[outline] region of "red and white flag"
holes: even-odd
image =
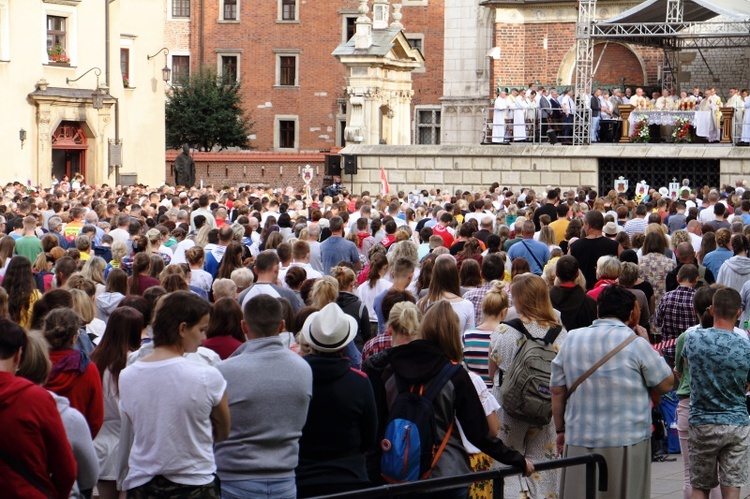
[[[383,167],[381,166],[380,170],[381,184],[381,192],[382,196],[387,196],[390,192],[390,187],[388,182],[387,175]]]

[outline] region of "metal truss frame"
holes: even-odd
[[[592,93],[593,77],[594,41],[591,36],[592,32],[593,21],[596,17],[596,0],[578,0],[578,18],[576,26],[576,59],[575,82],[575,92],[576,112],[574,112],[572,145],[581,145],[590,143],[590,101]]]

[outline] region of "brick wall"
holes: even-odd
[[[201,38],[194,18],[191,46],[193,71],[202,65],[217,68],[217,50],[239,50],[243,103],[255,124],[252,130],[251,145],[262,151],[273,151],[275,116],[280,115],[298,116],[299,151],[324,151],[336,146],[339,107],[336,100],[344,98],[345,70],[330,53],[343,41],[343,16],[355,16],[358,3],[354,0],[339,0],[331,2],[299,2],[299,23],[277,22],[277,1],[252,2],[246,1],[240,3],[239,23],[219,23],[219,0],[205,2],[204,12],[203,61],[199,60]],[[439,104],[438,98],[442,95],[443,0],[430,0],[429,6],[403,6],[404,31],[424,33],[424,50],[429,54],[426,72],[414,75],[414,104]],[[299,51],[298,88],[276,88],[276,54],[274,50]]]
[[[192,156],[196,164],[196,185],[200,184],[201,180],[207,185],[219,186],[243,184],[258,185],[273,188],[283,188],[290,185],[296,188],[305,186],[301,174],[302,168],[309,164],[315,171],[312,184],[315,189],[319,189],[325,184],[325,158],[323,154],[273,154],[251,153],[223,153],[196,153]],[[174,184],[174,161],[179,152],[171,150],[165,153],[165,183]]]

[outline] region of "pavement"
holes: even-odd
[[[651,482],[651,499],[683,499],[683,462],[682,455],[678,454],[669,455],[669,459],[677,458],[675,461],[659,462],[653,462],[651,470],[652,477]],[[746,499],[750,498],[750,487],[743,487],[741,491],[740,497]]]

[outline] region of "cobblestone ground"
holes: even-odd
[[[670,459],[676,458],[676,461],[662,462],[658,462],[652,463],[651,499],[683,499],[683,494],[682,490],[683,482],[683,464],[682,455],[678,454],[676,455],[670,455]],[[750,498],[750,487],[744,487],[741,492],[740,497],[744,499]]]

